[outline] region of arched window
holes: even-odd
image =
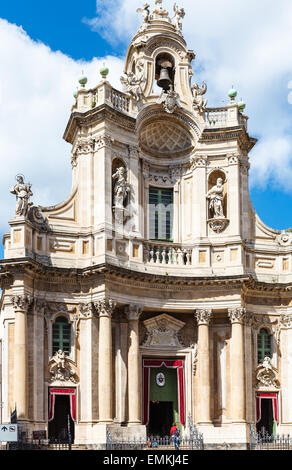
[[[270,357],[271,359],[272,355],[272,347],[271,336],[270,332],[265,328],[262,328],[259,333],[257,337],[257,345],[258,359],[258,363],[262,362],[266,356]]]
[[[61,316],[56,319],[53,325],[53,356],[60,349],[68,355],[70,354],[71,340],[71,326],[66,317]]]

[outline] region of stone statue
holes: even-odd
[[[150,13],[150,9],[149,11],[150,5],[147,3],[145,3],[143,8],[139,8],[135,11],[137,11],[137,13],[142,13],[143,17],[143,23],[145,24],[149,23]]]
[[[223,211],[223,190],[224,192],[223,182],[222,178],[218,178],[217,181],[216,185],[211,188],[208,192],[206,196],[210,201],[209,202],[209,207],[211,211],[213,218],[225,218]]]
[[[207,86],[205,82],[203,81],[202,87],[199,87],[197,83],[195,83],[192,87],[193,101],[193,105],[194,109],[198,109],[201,112],[205,109],[207,104],[207,100],[203,98],[203,96],[206,92],[207,90]]]
[[[114,199],[113,204],[116,209],[122,209],[124,208],[124,204],[126,197],[130,191],[130,187],[126,180],[125,173],[125,167],[121,167],[117,169],[117,171],[112,176],[113,180],[116,180],[114,187]]]
[[[182,19],[184,18],[185,14],[185,12],[183,8],[180,9],[175,2],[173,9],[174,9],[175,16],[174,19],[174,25],[177,31],[180,32],[182,31]]]
[[[129,72],[124,78],[123,75],[120,79],[123,86],[125,92],[130,93],[137,101],[141,101],[143,96],[143,85],[146,81],[146,78],[144,76],[142,68],[141,70],[141,65],[137,66],[138,70],[140,71],[141,75],[142,76],[138,77],[132,72]]]
[[[15,215],[18,216],[26,216],[28,211],[28,208],[33,204],[28,201],[33,194],[31,190],[31,185],[30,183],[26,184],[24,183],[24,179],[22,175],[17,175],[16,177],[17,183],[14,187],[10,189],[11,193],[16,195],[17,202],[15,211]]]
[[[162,8],[162,6],[163,0],[155,0],[155,5],[160,8]]]

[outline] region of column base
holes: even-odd
[[[141,426],[141,421],[134,421],[132,422],[128,422],[127,425],[128,427],[137,426]]]

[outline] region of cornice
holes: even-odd
[[[13,281],[14,274],[24,274],[34,276],[41,280],[52,282],[80,282],[100,277],[104,277],[104,282],[119,281],[127,281],[138,286],[144,287],[148,285],[158,289],[171,287],[175,286],[189,288],[189,287],[208,288],[213,287],[214,289],[223,287],[235,289],[242,289],[244,296],[262,294],[273,296],[281,294],[289,294],[292,290],[292,283],[281,284],[260,282],[255,279],[250,275],[220,276],[212,277],[208,276],[200,277],[195,276],[191,277],[144,273],[121,267],[114,266],[107,263],[91,266],[84,268],[60,268],[52,266],[46,266],[29,258],[22,258],[17,260],[13,259],[0,260],[0,286],[7,286],[9,281]]]
[[[64,140],[72,144],[74,139],[74,135],[77,129],[81,126],[88,125],[92,125],[93,122],[108,120],[114,121],[118,125],[127,130],[135,131],[136,119],[104,103],[97,107],[89,110],[85,112],[78,112],[78,111],[71,113],[70,117],[68,122],[63,136]]]
[[[214,140],[223,141],[238,139],[242,147],[248,152],[252,149],[257,142],[257,139],[249,136],[249,135],[241,124],[240,126],[219,128],[218,127],[214,128],[205,128],[200,137],[199,142],[214,142]]]

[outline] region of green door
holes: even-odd
[[[169,434],[170,428],[173,422],[176,422],[181,431],[178,407],[177,369],[173,369],[164,367],[150,368],[150,418],[148,428],[150,435],[152,429],[154,433],[160,434],[163,437]]]

